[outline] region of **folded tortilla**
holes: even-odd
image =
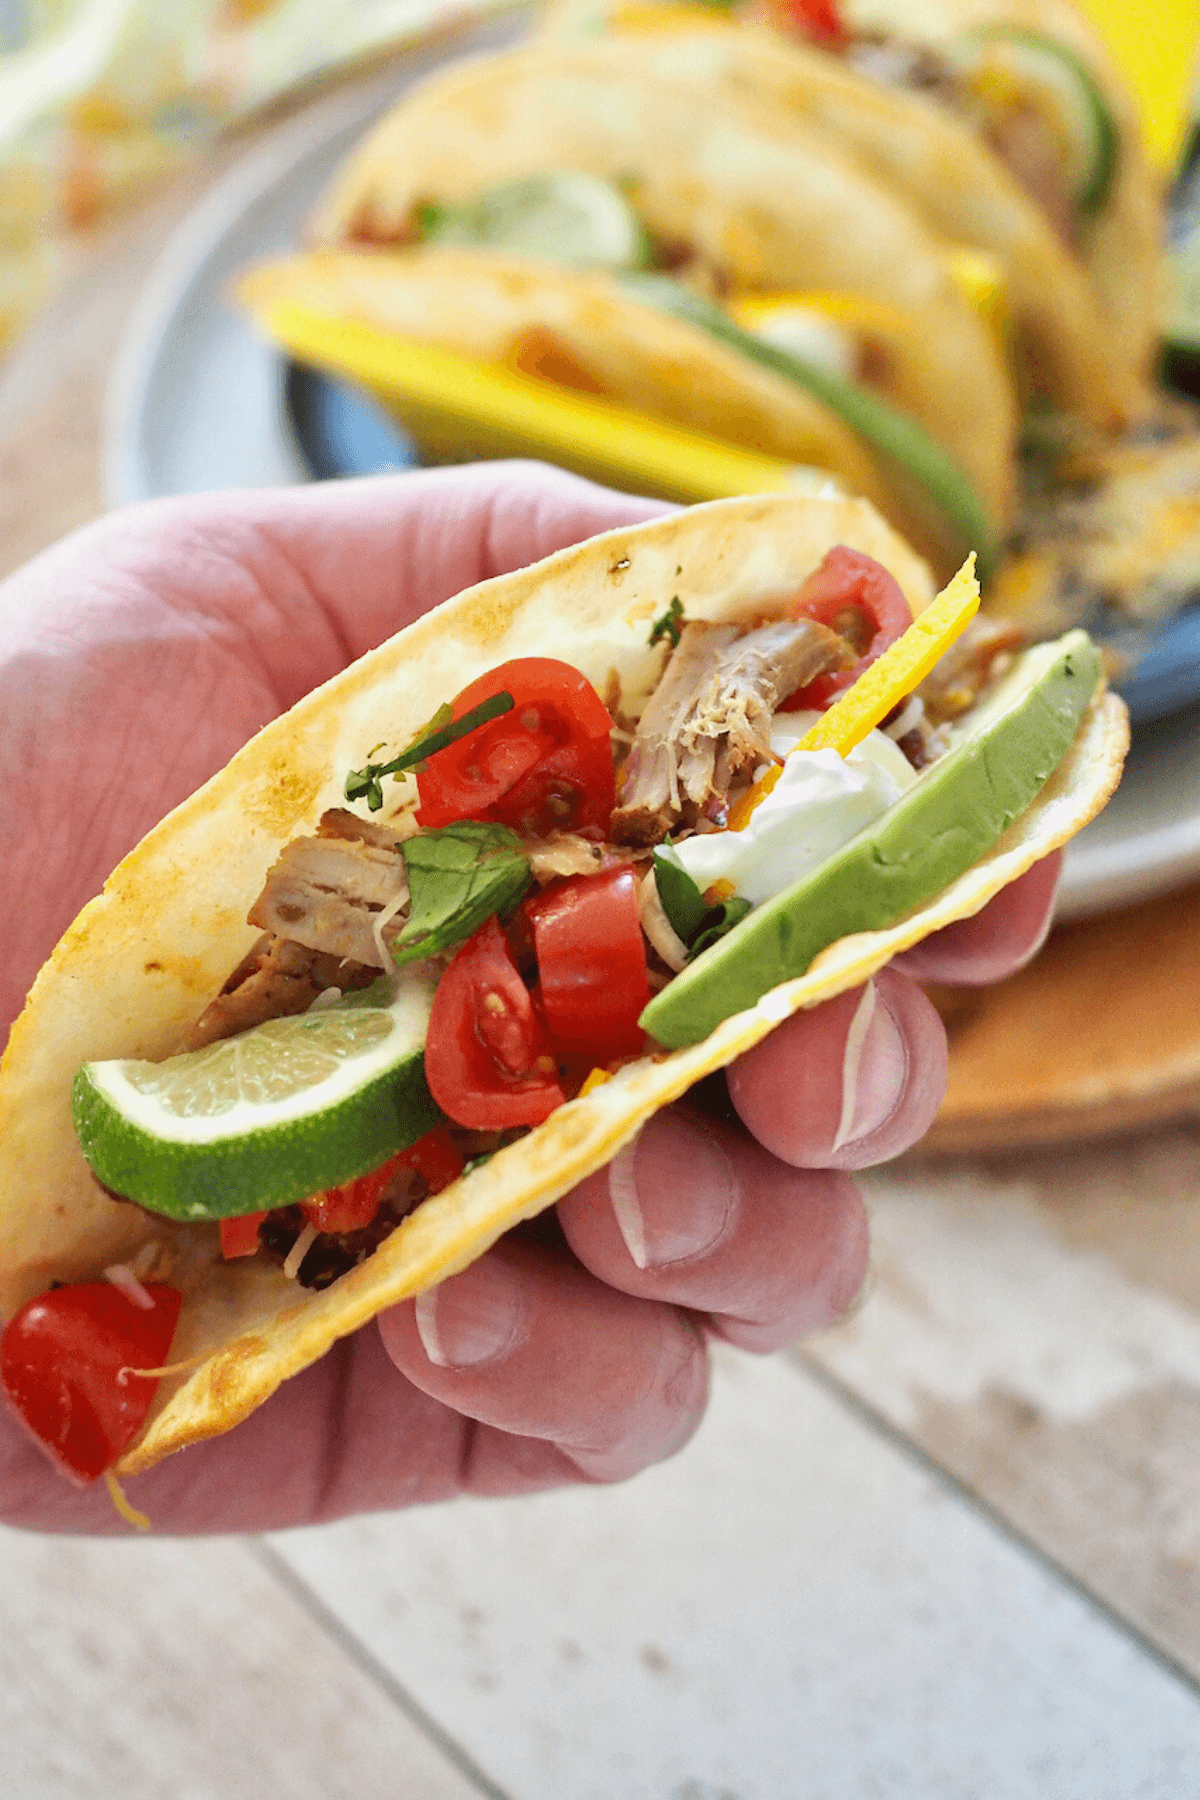
[[[966,473],[1000,525],[1012,515],[1017,411],[1010,380],[995,338],[952,280],[943,245],[907,201],[844,150],[771,97],[705,90],[658,68],[648,77],[643,43],[615,38],[579,46],[544,44],[454,64],[407,95],[364,140],[318,208],[311,227],[318,242],[393,244],[410,238],[415,210],[425,203],[461,203],[506,180],[540,172],[580,170],[620,185],[661,244],[695,249],[740,292],[822,291],[857,296],[912,322],[890,339],[870,382],[884,398],[918,419]]]
[[[1148,403],[1148,344],[1139,341],[1133,362],[1111,341],[1111,320],[1082,263],[1066,247],[1042,212],[971,129],[932,99],[867,80],[831,56],[761,28],[721,21],[661,41],[641,37],[647,74],[771,98],[854,154],[884,184],[910,203],[934,233],[947,242],[983,250],[998,260],[1016,337],[1023,391],[1048,397],[1065,410],[1104,429],[1122,425],[1143,413]]]
[[[117,1467],[126,1475],[240,1422],[282,1383],[380,1311],[467,1266],[518,1221],[533,1216],[613,1157],[653,1113],[760,1040],[788,1015],[862,983],[901,949],[980,906],[1097,813],[1118,779],[1126,740],[1124,707],[1109,695],[1094,697],[1072,750],[1035,802],[983,859],[933,901],[887,929],[841,939],[819,955],[806,974],[777,988],[690,1049],[636,1061],[417,1208],[372,1256],[322,1292],[308,1292],[257,1260],[221,1261],[217,1226],[180,1227],[109,1199],[93,1180],[71,1129],[70,1083],[84,1060],[170,1055],[257,935],[244,918],[282,846],[342,800],[344,776],[380,741],[404,741],[427,721],[431,702],[509,658],[534,654],[569,659],[601,689],[615,669],[627,695],[650,687],[659,663],[647,646],[648,625],[677,593],[689,619],[745,618],[792,593],[834,544],[849,544],[885,562],[918,612],[932,596],[927,569],[865,502],[774,497],[720,501],[591,540],[536,565],[467,590],[356,663],[263,730],[223,770],[147,835],[68,930],[37,979],[0,1067],[0,1309],[5,1317],[53,1281],[89,1279],[156,1240],[174,1248],[184,1303],[171,1361],[197,1360],[191,1371],[164,1378],[146,1429]]]
[[[1144,383],[1151,380],[1158,341],[1163,274],[1164,197],[1147,155],[1136,102],[1101,37],[1081,9],[1066,0],[847,0],[845,13],[854,29],[891,31],[938,47],[966,31],[997,24],[1014,25],[1052,38],[1077,54],[1100,84],[1112,113],[1119,137],[1118,163],[1112,188],[1099,214],[1082,225],[1080,250],[1105,321],[1109,353],[1116,365],[1139,374]],[[1147,13],[1147,29],[1153,31],[1153,13]]]
[[[1146,156],[1135,104],[1089,23],[1061,0],[951,0],[912,5],[906,0],[844,0],[841,11],[852,30],[885,32],[904,42],[944,47],[966,31],[1002,22],[1053,37],[1080,57],[1105,92],[1120,138],[1118,166],[1110,194],[1096,219],[1081,222],[1079,245],[1069,249],[1036,203],[968,124],[931,97],[869,80],[832,55],[790,37],[716,13],[708,23],[695,0],[685,0],[686,32],[676,28],[656,44],[644,12],[622,15],[620,0],[561,0],[544,27],[554,40],[579,43],[605,31],[636,37],[648,76],[726,87],[776,102],[794,117],[822,130],[912,205],[932,230],[947,241],[985,250],[1001,262],[1027,390],[1104,429],[1143,417],[1150,400],[1161,294],[1162,197]]]
[[[259,265],[238,277],[237,296],[253,312],[263,314],[277,301],[292,301],[339,319],[361,322],[419,343],[432,344],[603,396],[639,412],[834,475],[845,491],[870,499],[908,540],[947,574],[961,559],[961,544],[947,545],[945,520],[912,480],[904,485],[828,407],[791,381],[757,364],[701,327],[636,301],[611,276],[482,251],[430,245],[403,250],[321,249]]]

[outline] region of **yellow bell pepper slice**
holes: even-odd
[[[295,302],[279,300],[255,309],[259,326],[299,360],[365,385],[393,410],[422,446],[444,460],[462,460],[464,455],[533,455],[623,487],[689,503],[739,494],[802,491],[811,477],[802,467],[627,409],[601,396],[556,384],[499,364],[488,364],[435,345],[414,342],[358,321],[338,318]]]
[[[918,686],[977,613],[981,592],[975,576],[975,556],[973,552],[946,588],[813,725],[788,754],[833,748],[844,758],[894,707]],[[728,821],[731,829],[742,830],[756,806],[769,794],[780,778],[781,764],[770,768],[736,804]]]
[[[581,1099],[612,1080],[612,1071],[601,1067],[594,1067],[581,1085],[577,1097]]]

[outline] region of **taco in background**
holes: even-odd
[[[604,270],[558,266],[528,257],[436,243],[402,250],[324,249],[257,266],[238,278],[237,297],[270,331],[275,305],[294,303],[331,320],[366,324],[407,342],[444,347],[488,365],[607,399],[630,410],[800,465],[830,472],[844,490],[868,497],[935,565],[949,573],[970,547],[986,553],[995,537],[993,520],[956,465],[916,423],[860,388],[842,342],[806,341],[806,358],[757,336],[707,299],[654,274],[623,280]],[[880,307],[869,319],[861,306],[857,353],[866,358],[897,329],[893,316]],[[407,419],[428,459],[460,456],[474,449],[465,431],[432,441],[417,420]],[[552,190],[594,197],[595,187],[577,176],[538,186],[543,202]],[[678,315],[660,303],[665,296],[683,303]]]
[[[758,48],[728,48],[726,77],[779,100],[806,119],[820,121],[919,204],[930,221],[996,253],[1009,278],[1013,312],[1040,350],[1034,371],[1053,398],[1097,424],[1104,405],[1114,406],[1113,424],[1144,409],[1152,376],[1161,300],[1162,194],[1149,163],[1133,98],[1090,22],[1064,0],[864,0],[754,0],[726,7],[669,0],[568,0],[549,14],[548,31],[560,41],[592,40],[601,30],[641,38],[667,32],[661,64],[696,59],[683,42],[692,31],[758,41]],[[1109,369],[1092,401],[1078,383],[1078,335],[1088,333],[1088,310],[1101,320]],[[1037,268],[1056,265],[1062,292],[1057,303],[1036,291]],[[1018,195],[1039,215],[1040,227],[1013,210]],[[1094,297],[1090,310],[1079,292],[1082,273]],[[776,34],[786,36],[799,55],[783,53]]]
[[[1001,529],[1013,503],[1016,406],[997,341],[952,279],[946,250],[906,202],[839,148],[768,100],[748,105],[733,93],[706,95],[697,129],[697,94],[690,84],[644,78],[642,46],[613,40],[576,49],[542,46],[457,64],[412,92],[369,134],[315,212],[313,234],[323,244],[387,246],[428,240],[561,258],[564,240],[573,259],[623,271],[654,270],[658,284],[637,287],[641,299],[712,325],[722,314],[736,322],[736,302],[743,297],[827,295],[859,308],[870,343],[857,379],[863,391],[920,424],[969,481]],[[603,212],[603,237],[588,250],[557,218],[552,231],[514,241],[513,191],[532,177],[557,181],[578,175],[603,185],[634,221],[613,231],[615,207]],[[865,314],[894,319],[895,330],[874,336]],[[599,233],[600,209],[588,206],[588,222]]]
[[[451,1275],[616,1154],[651,1114],[761,1039],[793,1012],[860,984],[900,950],[984,903],[1093,816],[1117,782],[1126,739],[1123,707],[1104,693],[1095,652],[1082,632],[1017,658],[986,628],[925,673],[978,603],[968,570],[934,603],[925,568],[862,501],[757,499],[718,502],[600,538],[463,593],[361,660],[268,727],[133,851],[68,931],[39,976],[0,1065],[0,1304],[8,1321],[0,1351],[3,1392],[63,1469],[79,1478],[139,1469],[242,1420],[285,1380],[380,1310]],[[86,1348],[73,1361],[55,1352],[55,1320],[64,1316]],[[814,779],[806,832],[778,828]],[[821,714],[780,711],[786,695]]]

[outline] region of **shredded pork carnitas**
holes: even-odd
[[[358,819],[339,808],[322,816],[316,836],[299,838],[285,846],[248,918],[250,923],[313,949],[380,969],[384,967],[373,928],[375,915],[403,904],[408,894],[407,880],[395,833]],[[347,825],[361,828],[352,837]]]
[[[813,620],[778,620],[745,632],[739,625],[686,624],[664,674],[642,716],[623,772],[620,800],[611,820],[614,841],[642,847],[660,842],[673,830],[695,825],[701,817],[723,824],[729,788],[734,777],[770,757],[771,716],[782,701],[820,675],[851,666],[855,657],[842,637]]]

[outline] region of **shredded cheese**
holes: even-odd
[[[293,1245],[283,1265],[283,1274],[290,1280],[296,1280],[301,1265],[312,1243],[318,1235],[318,1228],[309,1222]]]
[[[608,1082],[612,1079],[612,1072],[602,1067],[597,1067],[592,1069],[579,1090],[578,1098],[584,1097]]]
[[[318,992],[306,1010],[310,1013],[326,1010],[335,1005],[342,996],[342,989],[336,986],[332,986]]]
[[[125,1364],[118,1370],[117,1379],[122,1386],[127,1385],[127,1378],[131,1376],[143,1378],[158,1378],[195,1369],[215,1354],[215,1346],[210,1346],[185,1359],[155,1368],[137,1368]]]
[[[410,896],[406,883],[398,895],[374,917],[372,924],[372,933],[379,956],[381,967],[385,970],[390,970],[394,967],[390,952],[383,937],[384,928],[409,902]]]
[[[126,1522],[143,1531],[148,1531],[151,1527],[151,1520],[129,1502],[113,1470],[107,1470],[104,1475],[113,1507]]]

